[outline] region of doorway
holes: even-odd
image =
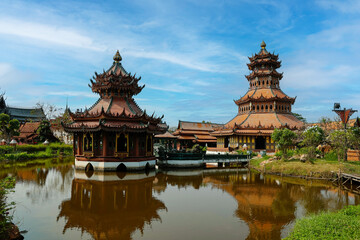
[[[257,136],[255,140],[255,149],[266,149],[266,144],[265,137],[261,136]]]

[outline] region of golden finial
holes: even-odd
[[[263,41],[262,40],[261,47],[263,49],[265,49],[266,45],[267,44]]]
[[[117,63],[121,61],[122,59],[121,55],[120,54],[118,49],[115,55],[114,54],[113,60]]]

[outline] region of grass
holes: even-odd
[[[351,240],[360,239],[360,205],[358,206],[349,206],[337,212],[326,212],[315,215],[310,216],[299,220],[297,220],[293,230],[288,237],[285,238],[285,240],[306,240],[304,239],[321,240],[325,239],[330,240]]]
[[[252,159],[249,166],[262,171],[264,170],[268,173],[284,175],[292,176],[296,176],[318,178],[331,178],[334,176],[334,172],[338,172],[340,168],[343,172],[353,174],[360,174],[360,162],[344,162],[340,163],[336,161],[324,159],[317,159],[310,162],[306,162],[304,163],[297,159],[284,161],[285,160],[276,160],[265,164],[265,168],[259,164],[269,158],[260,158],[258,159]]]
[[[52,143],[47,146],[42,144],[34,145],[19,145],[15,147],[9,146],[0,146],[0,162],[15,161],[26,161],[36,159],[42,159],[47,158],[56,157],[60,155],[72,155],[72,145],[67,145],[59,143]]]

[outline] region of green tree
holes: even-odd
[[[275,129],[271,136],[271,137],[277,145],[279,150],[283,152],[283,158],[286,159],[287,159],[287,153],[290,147],[294,145],[294,141],[296,137],[296,134],[292,131],[286,128],[282,129]]]
[[[307,123],[307,121],[305,117],[304,117],[300,114],[296,113],[292,113],[297,119],[305,123]]]
[[[347,141],[348,135],[346,131],[342,130],[336,130],[332,132],[331,132],[329,136],[329,139],[332,146],[336,152],[338,157],[338,160],[341,161],[341,159],[345,159],[345,152],[347,148]]]
[[[39,141],[41,142],[45,142],[43,141],[48,140],[49,142],[53,142],[58,141],[56,137],[53,134],[50,127],[51,127],[50,122],[47,120],[43,120],[39,126],[37,130],[37,134],[39,135]]]
[[[9,142],[12,137],[14,136],[18,136],[19,135],[19,131],[20,124],[18,120],[17,119],[13,119],[11,120],[9,115],[2,113],[0,115],[0,130],[3,137]]]
[[[302,134],[303,139],[302,142],[302,146],[303,144],[306,148],[307,146],[308,154],[308,160],[311,159],[315,158],[316,149],[318,145],[319,145],[325,141],[325,134],[322,128],[316,125],[314,126],[313,126],[306,128]]]
[[[349,147],[356,150],[360,150],[360,128],[358,127],[352,127],[348,129],[347,130],[347,131]]]

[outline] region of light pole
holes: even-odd
[[[346,137],[347,129],[347,124],[349,120],[351,115],[356,112],[358,111],[356,110],[351,109],[353,108],[348,109],[344,108],[345,109],[341,109],[340,103],[334,103],[334,109],[331,111],[335,111],[333,112],[337,113],[341,120],[344,125],[345,137],[345,146],[344,161],[347,161],[347,135]]]

